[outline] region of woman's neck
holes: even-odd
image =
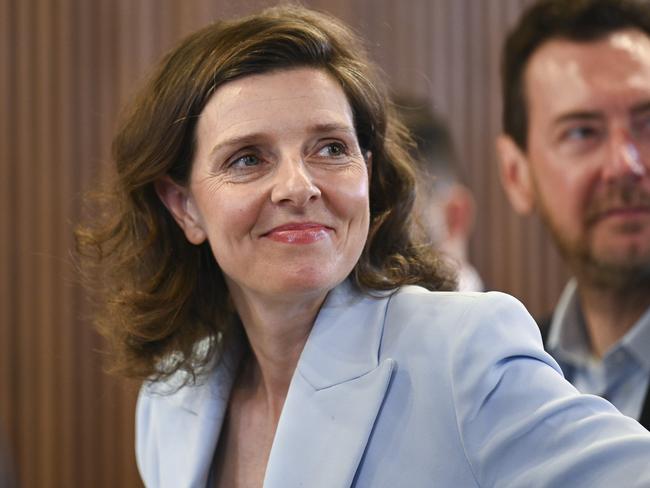
[[[251,347],[252,355],[248,359],[249,363],[245,381],[256,393],[260,401],[264,400],[270,412],[274,412],[279,415],[298,361],[326,294],[306,296],[299,298],[277,300],[255,297],[236,289],[231,288],[231,295]]]

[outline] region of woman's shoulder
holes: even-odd
[[[497,311],[501,313],[512,313],[529,315],[522,303],[513,296],[498,291],[480,292],[431,291],[419,286],[408,285],[397,289],[389,298],[389,307],[397,313],[412,314],[417,311],[427,316],[434,314],[438,317],[458,317],[476,314],[493,313]]]
[[[515,341],[528,344],[535,348],[541,348],[541,338],[535,322],[526,309],[515,297],[501,292],[440,292],[430,291],[418,286],[406,286],[397,290],[388,298],[384,330],[387,337],[398,334],[402,337],[412,335],[422,342],[443,343],[450,347],[464,343],[464,348],[471,343],[508,343]]]

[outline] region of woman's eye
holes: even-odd
[[[260,160],[257,156],[250,154],[241,156],[233,160],[229,165],[229,167],[234,168],[247,168],[256,166],[260,164]]]
[[[341,143],[333,142],[326,145],[318,152],[319,156],[330,157],[340,157],[346,154],[346,150],[345,146]]]

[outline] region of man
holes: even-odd
[[[416,205],[417,219],[424,233],[424,238],[449,259],[458,270],[458,289],[462,291],[482,291],[484,286],[480,276],[468,259],[468,248],[474,222],[475,205],[472,193],[462,182],[460,170],[449,131],[445,123],[431,110],[429,101],[400,96],[395,100],[395,104],[416,145],[412,148],[411,156],[418,166],[419,175],[417,183],[417,192]]]
[[[580,391],[604,396],[622,411],[650,428],[650,396],[647,391],[650,374],[650,4],[627,0],[541,0],[529,8],[506,40],[503,58],[504,133],[497,141],[503,185],[515,210],[523,215],[537,209],[550,230],[574,277],[567,285],[554,312],[546,340],[547,349],[558,361],[567,377]]]

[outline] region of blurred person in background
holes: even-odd
[[[468,257],[469,243],[474,226],[476,206],[474,197],[470,189],[466,186],[448,126],[432,109],[429,101],[401,95],[394,98],[395,105],[403,121],[413,137],[414,145],[410,151],[411,157],[416,162],[419,175],[416,182],[417,188],[415,209],[418,223],[424,233],[424,239],[445,256],[458,271],[458,291],[484,291],[484,284],[479,274],[469,261]]]
[[[650,223],[650,3],[619,0],[541,0],[530,6],[506,40],[503,53],[503,134],[496,143],[501,161],[501,178],[515,211],[525,215],[537,210],[548,227],[573,276],[559,300],[551,320],[540,323],[548,351],[557,359],[565,375],[580,391],[605,397],[624,413],[639,420],[646,428],[650,427]]]

